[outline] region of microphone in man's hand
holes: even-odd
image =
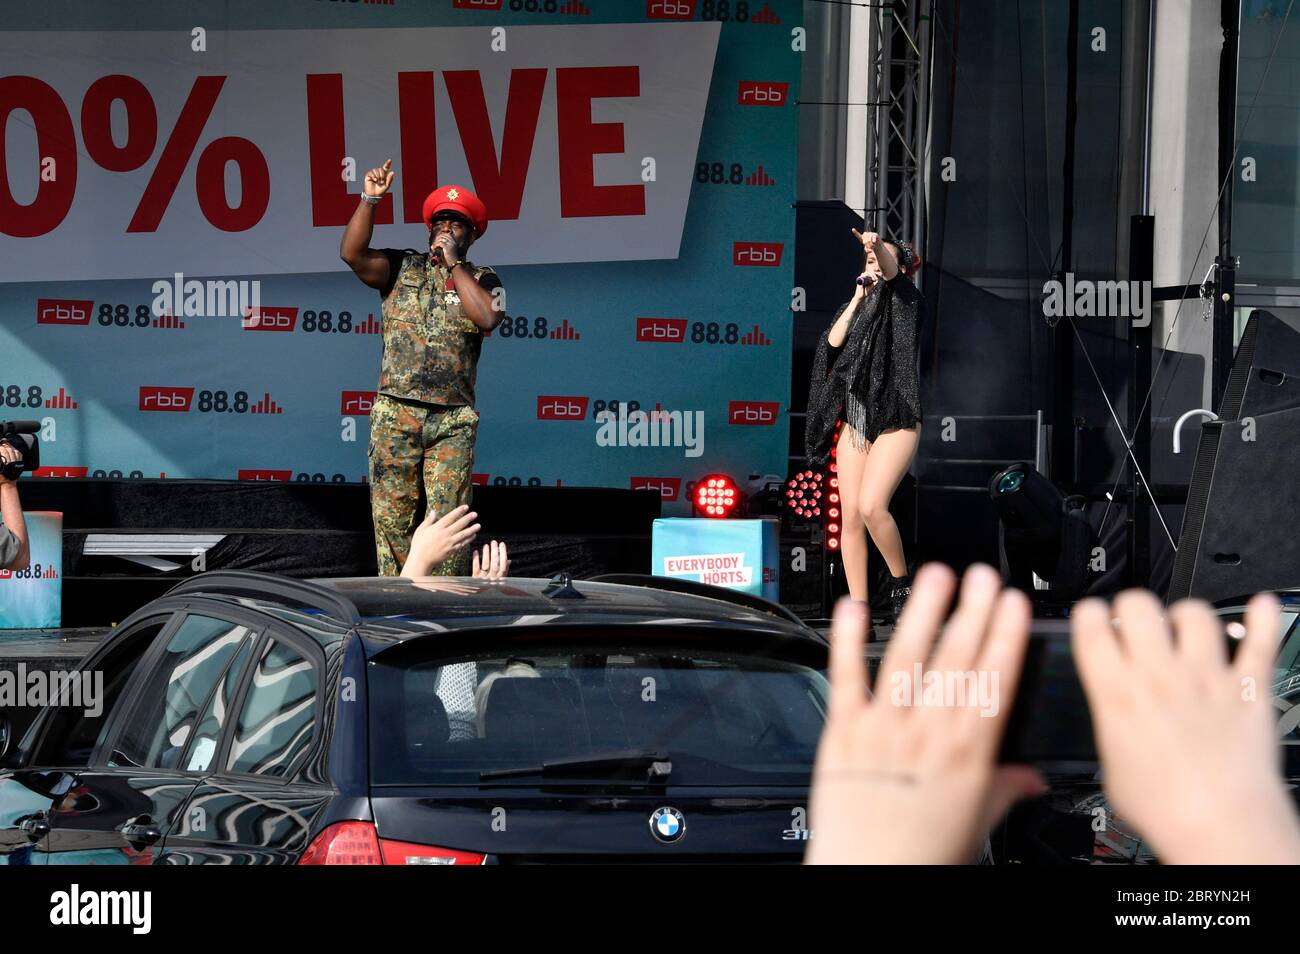
[[[442,264],[446,264],[446,256],[444,248],[440,242],[435,239],[432,243],[432,253],[435,260]],[[456,244],[453,237],[453,244]]]

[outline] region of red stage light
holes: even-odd
[[[701,479],[696,486],[694,501],[696,510],[704,516],[715,518],[729,517],[742,499],[733,481],[728,476],[714,474]]]

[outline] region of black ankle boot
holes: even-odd
[[[912,579],[910,573],[899,577],[890,576],[891,584],[890,596],[894,618],[894,626],[898,623],[904,605],[911,591]]]

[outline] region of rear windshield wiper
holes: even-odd
[[[552,777],[573,775],[608,774],[616,776],[624,772],[642,772],[648,780],[665,779],[671,774],[672,764],[666,753],[628,750],[591,756],[573,757],[546,761],[538,765],[503,769],[487,770],[480,773],[481,780],[534,776]]]

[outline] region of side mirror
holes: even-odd
[[[10,721],[6,716],[0,715],[0,758],[3,758],[8,751],[10,744],[12,733],[12,727]]]

